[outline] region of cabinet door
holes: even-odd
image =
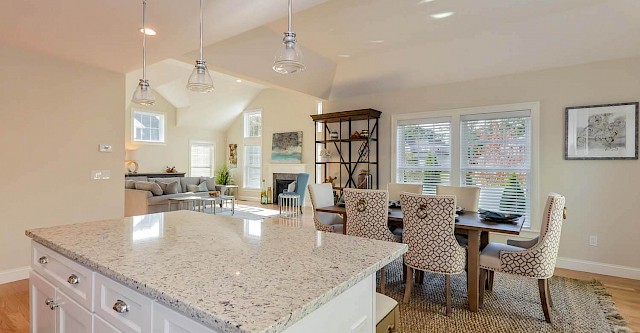
[[[93,333],[93,317],[91,313],[86,310],[81,306],[63,293],[58,290],[57,292],[58,308],[58,333]]]
[[[152,328],[154,333],[217,333],[217,332],[202,325],[189,318],[184,315],[166,307],[154,301],[153,308],[153,326]]]
[[[53,309],[46,303],[51,303],[55,302],[55,287],[46,281],[35,272],[31,271],[29,280],[30,286],[30,311],[31,333],[56,333],[56,312],[55,305]]]
[[[98,316],[94,315],[94,333],[120,333],[122,332],[118,330],[109,324],[101,318]]]

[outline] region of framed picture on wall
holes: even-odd
[[[625,103],[571,107],[566,108],[565,115],[565,160],[599,160],[638,159],[638,123],[639,103],[635,102]]]

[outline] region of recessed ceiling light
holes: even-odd
[[[440,19],[449,17],[453,15],[455,13],[453,12],[444,12],[442,13],[432,14],[431,17],[435,19]]]
[[[419,5],[429,3],[434,1],[436,0],[422,0],[418,2]]]
[[[349,58],[352,56],[349,54],[339,54],[336,56],[343,58]]]
[[[238,83],[242,83],[242,80],[241,79],[237,79],[236,82]]]
[[[371,41],[367,41],[366,43],[371,44],[379,44],[384,43],[384,40],[369,40]]]
[[[146,35],[155,36],[157,34],[156,31],[150,28],[147,28],[143,30],[142,28],[138,30],[141,32],[143,32],[144,31]]]

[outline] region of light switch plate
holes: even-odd
[[[100,144],[99,147],[99,151],[102,152],[111,153],[113,149],[112,145],[104,144]]]
[[[91,179],[94,180],[106,180],[110,179],[110,170],[92,170],[91,173]]]

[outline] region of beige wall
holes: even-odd
[[[0,235],[0,279],[7,278],[7,271],[29,265],[29,239],[24,235],[25,229],[88,221],[122,217],[124,192],[122,188],[124,145],[122,118],[124,106],[124,75],[0,45],[0,98],[2,105],[0,127],[0,148],[3,180],[0,184],[0,217],[2,228]],[[111,179],[98,181],[90,179],[91,170],[111,170]],[[99,153],[98,144],[113,145],[113,153]]]
[[[318,99],[301,93],[278,89],[264,89],[250,104],[246,110],[262,109],[262,118],[263,124],[262,139],[257,142],[262,142],[262,176],[266,181],[266,186],[272,186],[272,175],[269,171],[284,172],[290,170],[296,174],[301,167],[313,177],[314,157],[314,142],[315,138],[314,127],[310,115],[316,114]],[[271,165],[271,148],[273,132],[303,131],[303,142],[302,165],[297,166],[289,165]],[[230,144],[234,143],[238,144],[238,168],[233,171],[235,183],[240,186],[239,195],[244,198],[259,198],[259,191],[242,189],[243,180],[242,173],[244,165],[244,138],[243,115],[239,115],[227,132],[227,142]]]
[[[225,144],[225,133],[207,129],[181,126],[177,126],[177,116],[179,112],[190,112],[187,110],[183,111],[179,111],[175,108],[160,95],[156,93],[156,105],[149,107],[129,104],[125,117],[125,141],[127,149],[136,149],[139,168],[138,172],[141,173],[147,172],[152,173],[164,172],[167,166],[171,167],[175,166],[179,172],[186,172],[189,176],[189,141],[195,141],[211,142],[215,144],[215,153],[214,162],[216,166],[224,164],[226,155]],[[164,113],[166,125],[165,132],[165,144],[153,144],[136,142],[132,142],[131,112],[132,108],[136,109],[149,110]]]
[[[640,200],[640,162],[636,160],[630,161],[564,161],[564,107],[634,101],[640,100],[640,58],[629,59],[553,69],[472,81],[356,97],[331,102],[327,108],[330,112],[369,107],[382,111],[380,152],[382,158],[390,155],[391,114],[396,114],[540,101],[540,187],[538,212],[542,210],[548,192],[555,191],[566,196],[569,217],[564,226],[560,250],[560,257],[631,267],[640,268],[640,256],[636,253],[640,239],[640,220],[637,213],[637,207]],[[382,163],[381,168],[381,185],[390,180],[391,163]],[[589,246],[589,235],[598,235],[598,247]]]

